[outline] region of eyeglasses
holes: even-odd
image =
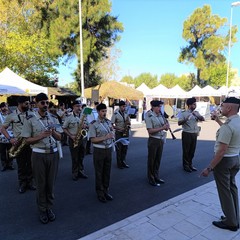
[[[40,104],[43,105],[49,105],[49,101],[40,101]]]

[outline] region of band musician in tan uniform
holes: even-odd
[[[147,172],[149,184],[153,186],[160,186],[160,184],[165,182],[164,180],[159,178],[159,170],[162,156],[163,148],[166,137],[166,132],[169,128],[169,124],[164,121],[163,117],[164,116],[160,113],[163,102],[156,100],[152,100],[150,104],[151,104],[151,111],[149,111],[146,115],[145,121],[146,123],[146,127],[149,135],[148,144],[148,168]]]
[[[106,119],[106,115],[107,111],[106,105],[101,103],[97,107],[98,115],[98,119],[92,122],[89,127],[89,137],[93,145],[93,157],[95,172],[95,186],[97,195],[99,201],[104,203],[108,200],[113,200],[113,197],[109,193],[109,188],[111,168],[112,156],[113,141],[114,137],[113,128],[110,120]]]
[[[36,101],[38,109],[38,112],[32,113],[24,123],[23,130],[21,136],[25,138],[27,143],[31,145],[32,151],[32,156],[33,172],[36,183],[37,191],[37,203],[40,215],[39,216],[41,222],[45,224],[49,221],[55,221],[55,215],[52,210],[53,203],[54,197],[54,185],[57,174],[58,168],[59,158],[57,145],[57,141],[61,141],[61,134],[63,131],[56,116],[52,115],[47,112],[49,103],[47,95],[43,93],[41,93],[36,96]]]
[[[87,127],[87,122],[85,119],[81,118],[81,113],[82,105],[80,101],[74,101],[72,105],[73,109],[73,111],[71,115],[65,118],[65,120],[63,124],[63,129],[66,135],[69,136],[69,147],[71,155],[72,161],[72,179],[75,181],[79,179],[80,178],[88,178],[84,171],[84,166],[83,162],[85,154],[85,149],[86,145],[87,137],[81,137],[78,143],[78,146],[74,147],[74,142],[78,133],[79,130],[86,130],[88,126]],[[81,124],[80,122],[80,118],[82,122]]]
[[[29,107],[29,101],[28,97],[24,96],[20,96],[17,100],[18,104],[18,106],[16,110],[15,110],[10,114],[6,117],[1,129],[2,132],[12,145],[18,145],[23,127],[24,123],[26,119],[31,113],[32,112],[28,111]],[[33,190],[37,189],[33,183],[32,167],[31,160],[31,151],[32,153],[30,146],[26,146],[20,153],[16,158],[18,170],[19,191],[20,193],[24,193],[27,189]],[[11,126],[12,126],[13,136],[12,138],[7,131],[7,129]]]
[[[214,150],[214,155],[208,167],[202,171],[201,175],[207,177],[212,170],[213,172],[221,205],[222,210],[225,215],[220,217],[221,221],[213,221],[212,224],[217,227],[222,229],[226,229],[232,231],[237,231],[239,228],[239,209],[238,188],[236,184],[235,176],[239,172],[240,166],[239,156],[240,148],[240,118],[238,114],[240,105],[240,100],[234,97],[230,97],[225,99],[222,104],[221,108],[221,112],[223,116],[227,117],[224,124],[214,112],[212,118],[221,126],[216,133],[216,140]]]
[[[115,130],[115,140],[117,140],[121,138],[127,138],[129,137],[129,133],[131,126],[131,121],[129,116],[125,111],[126,105],[124,101],[120,101],[119,104],[119,109],[116,110],[112,116],[111,121]],[[124,145],[120,142],[119,142],[117,143],[116,144],[116,152],[117,164],[118,168],[122,169],[125,168],[129,168],[129,166],[126,162],[126,158],[128,147],[128,145]]]

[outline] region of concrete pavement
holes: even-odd
[[[162,203],[131,216],[125,219],[100,230],[84,237],[80,240],[113,240],[111,239],[124,240],[190,240],[240,240],[240,229],[236,232],[220,229],[212,225],[212,221],[218,220],[222,213],[217,193],[215,182],[211,182],[196,188]],[[236,177],[238,186],[240,185],[240,173]]]

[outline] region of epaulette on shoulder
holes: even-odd
[[[90,122],[90,124],[94,124],[96,121],[97,120],[92,120],[94,121]]]
[[[29,115],[25,118],[28,120],[34,116],[35,115]]]
[[[114,111],[114,115],[117,115],[119,113],[115,112]]]

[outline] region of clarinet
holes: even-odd
[[[167,119],[165,118],[164,114],[162,114],[161,110],[160,113],[164,121],[164,124],[168,124],[169,125],[169,123]],[[172,137],[172,140],[175,140],[176,138],[172,131],[170,127],[169,127],[169,131]]]

